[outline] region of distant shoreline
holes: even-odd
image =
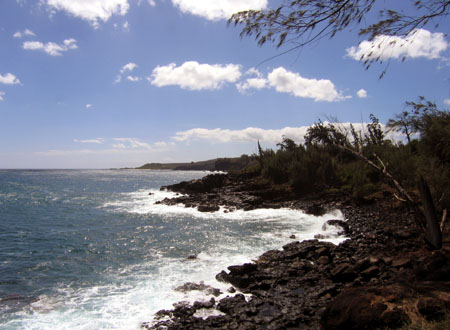
[[[201,171],[222,172],[237,171],[241,170],[250,165],[255,161],[252,156],[244,155],[239,157],[229,158],[219,158],[203,161],[194,162],[166,163],[148,163],[136,168],[123,168],[126,169],[151,170],[161,170],[184,171]]]

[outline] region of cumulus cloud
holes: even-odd
[[[76,40],[72,38],[73,39],[68,39],[64,40],[62,44],[58,44],[53,42],[43,43],[39,41],[28,41],[23,43],[23,49],[28,50],[36,50],[43,51],[49,55],[54,56],[61,56],[63,52],[66,52],[70,50],[77,49],[78,47],[76,43]]]
[[[92,104],[87,104],[85,105],[86,109],[90,109],[92,106]]]
[[[104,139],[102,138],[98,138],[94,139],[83,139],[85,140],[74,139],[73,141],[77,143],[89,143],[98,144],[102,144],[104,143]]]
[[[356,47],[354,46],[347,49],[347,56],[357,60],[378,60],[412,58],[418,58],[422,57],[428,59],[435,59],[440,58],[441,54],[449,47],[449,42],[446,41],[444,33],[435,33],[422,29],[416,29],[406,37],[390,36],[382,35],[375,38],[371,41],[366,40],[362,42]]]
[[[4,75],[0,74],[0,83],[3,84],[12,85],[16,84],[20,84],[20,80],[13,74],[12,73],[8,73]]]
[[[95,28],[99,27],[100,21],[107,22],[113,14],[122,16],[126,15],[129,9],[129,5],[128,0],[41,0],[41,3],[43,3],[53,10],[64,11],[69,14],[87,21]]]
[[[250,78],[247,78],[244,82],[240,82],[236,84],[236,86],[239,92],[243,94],[248,93],[246,92],[250,89],[262,89],[267,87],[268,83],[267,79],[263,78],[262,74],[256,69],[255,68],[251,68],[244,74],[247,76],[249,75],[254,77]]]
[[[156,4],[154,0],[148,0],[149,5],[153,7],[157,5]]]
[[[179,142],[206,141],[212,143],[254,143],[259,140],[259,141],[271,144],[275,144],[280,142],[284,136],[293,140],[298,143],[304,143],[304,138],[310,126],[302,126],[298,127],[286,127],[279,129],[266,129],[250,127],[240,130],[234,130],[218,128],[214,129],[196,128],[184,131],[176,132],[172,139]],[[364,132],[365,128],[365,123],[354,123],[347,122],[343,123],[332,123],[351,139],[350,129],[352,125],[358,131]],[[396,140],[401,140],[405,137],[400,134],[390,132],[386,137]],[[381,124],[382,130],[386,132],[386,126]],[[326,126],[329,122],[325,121],[324,123]]]
[[[266,129],[250,127],[240,130],[231,130],[218,128],[214,129],[196,128],[185,131],[178,132],[172,137],[175,141],[182,142],[186,142],[198,140],[205,140],[211,142],[225,143],[248,142],[262,141],[272,143],[277,143],[281,141],[283,136],[288,137],[296,141],[303,141],[304,136],[306,133],[309,126],[303,126],[299,127],[287,127],[280,129]]]
[[[15,33],[13,35],[14,38],[21,38],[25,36],[36,36],[36,34],[32,31],[28,29],[26,29],[22,32],[18,31]]]
[[[233,14],[237,12],[251,9],[258,10],[266,8],[268,4],[268,0],[213,0],[215,1],[207,0],[172,0],[173,5],[180,9],[184,13],[188,13],[211,20],[228,19]]]
[[[173,85],[178,86],[184,89],[195,90],[201,90],[206,89],[210,90],[219,89],[227,82],[232,83],[236,82],[241,77],[240,66],[233,64],[222,65],[216,64],[200,64],[195,61],[189,61],[177,67],[175,63],[172,63],[166,66],[159,66],[154,69],[151,76],[147,78],[151,83],[153,85],[160,87]]]
[[[5,92],[1,91],[0,92],[0,101],[3,101],[4,99]]]
[[[322,80],[304,78],[297,73],[288,71],[282,67],[280,67],[273,70],[268,76],[268,81],[271,87],[275,88],[276,91],[292,94],[297,97],[307,98],[311,98],[317,101],[326,101],[330,102],[343,100],[351,97],[349,96],[343,96],[342,93],[337,91],[333,83],[329,80],[322,79]]]
[[[357,96],[360,98],[366,98],[368,95],[366,90],[362,89],[361,89],[357,91]]]
[[[239,91],[239,92],[244,94],[250,89],[262,89],[267,87],[267,85],[268,81],[266,79],[262,78],[248,78],[243,82],[237,83],[236,86]]]

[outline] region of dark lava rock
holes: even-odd
[[[221,208],[217,205],[199,205],[197,208],[198,211],[201,212],[215,212],[219,210]]]
[[[231,311],[238,307],[243,306],[241,305],[246,303],[244,295],[240,294],[238,294],[233,297],[228,297],[221,299],[218,305],[218,309],[222,312],[226,313]]]
[[[161,187],[161,190],[169,190],[175,192],[187,194],[192,193],[203,193],[210,192],[212,189],[222,187],[226,181],[227,176],[224,174],[211,174],[201,179],[189,181],[184,181],[180,183],[169,186],[165,186]]]
[[[332,226],[338,227],[342,229],[342,230],[340,233],[339,231],[339,235],[349,235],[350,231],[348,224],[344,221],[342,220],[332,219],[334,220],[330,220],[326,221],[322,227],[322,230],[327,230],[327,227]]]
[[[377,299],[377,294],[370,288],[363,289],[361,288],[349,288],[340,293],[328,306],[322,318],[322,324],[324,329],[375,329],[383,327],[397,327],[408,321],[409,318],[404,311],[398,310],[388,310],[388,306]]]
[[[350,282],[354,280],[357,276],[357,274],[355,270],[353,265],[348,263],[343,263],[336,266],[336,267],[331,270],[332,279],[335,281],[340,282]]]
[[[247,302],[242,293],[216,301],[197,302],[193,305],[179,304],[173,310],[158,312],[155,317],[156,324],[145,323],[143,327],[154,329],[255,329],[356,329],[397,328],[405,323],[442,317],[443,311],[450,309],[450,249],[445,247],[449,240],[448,235],[444,237],[444,249],[436,252],[428,251],[424,242],[424,234],[415,224],[417,219],[413,213],[393,198],[392,194],[375,199],[371,203],[357,204],[349,197],[323,194],[305,197],[298,196],[284,187],[275,188],[269,183],[250,175],[222,175],[172,186],[167,189],[190,194],[161,202],[169,205],[182,204],[194,207],[204,206],[217,208],[221,206],[230,211],[260,207],[287,207],[317,212],[337,208],[343,212],[347,221],[329,220],[325,226],[337,226],[349,239],[337,246],[317,240],[295,241],[285,245],[282,249],[267,251],[252,263],[229,267],[215,276],[217,280],[227,282],[243,292],[251,295]],[[196,310],[201,308],[216,308],[225,314],[203,319],[195,316]],[[206,289],[200,284],[190,283],[183,289]]]
[[[223,293],[218,289],[205,284],[202,282],[198,283],[200,284],[189,282],[188,282],[178,287],[173,290],[178,291],[185,293],[191,291],[201,291],[209,295],[219,296],[219,295]]]

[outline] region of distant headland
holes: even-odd
[[[256,161],[253,156],[244,155],[239,156],[241,157],[227,158],[219,158],[203,161],[194,162],[178,163],[148,163],[136,168],[136,169],[151,170],[163,170],[186,171],[221,171],[225,172],[234,171],[239,171],[247,167]]]

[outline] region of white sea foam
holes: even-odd
[[[312,239],[317,234],[321,234],[334,244],[346,239],[337,235],[337,229],[332,226],[322,229],[323,224],[330,219],[345,219],[339,210],[319,217],[308,215],[298,210],[284,209],[261,209],[246,211],[204,213],[180,205],[170,206],[154,203],[165,198],[175,197],[174,193],[157,191],[140,190],[136,192],[121,194],[117,199],[104,204],[103,207],[113,212],[143,215],[155,215],[173,221],[182,221],[183,217],[199,219],[209,222],[252,223],[256,229],[243,237],[237,234],[212,242],[206,250],[200,252],[194,260],[187,260],[186,256],[170,257],[156,247],[150,251],[153,257],[151,261],[126,266],[114,273],[109,274],[104,285],[80,288],[60,287],[57,295],[51,297],[42,295],[26,309],[21,312],[21,316],[4,325],[4,329],[73,329],[77,330],[98,329],[138,329],[143,322],[151,321],[154,313],[161,309],[170,309],[175,302],[184,301],[209,300],[212,296],[200,291],[179,292],[174,289],[187,282],[204,283],[222,291],[220,298],[230,295],[227,291],[231,285],[215,281],[215,275],[230,265],[247,263],[269,249],[279,248],[290,241],[290,236],[295,234],[296,240]],[[136,228],[139,232],[153,231],[156,225],[150,223]],[[199,312],[199,316],[207,316]],[[227,236],[225,231],[221,236]],[[175,251],[177,246],[171,246]]]

